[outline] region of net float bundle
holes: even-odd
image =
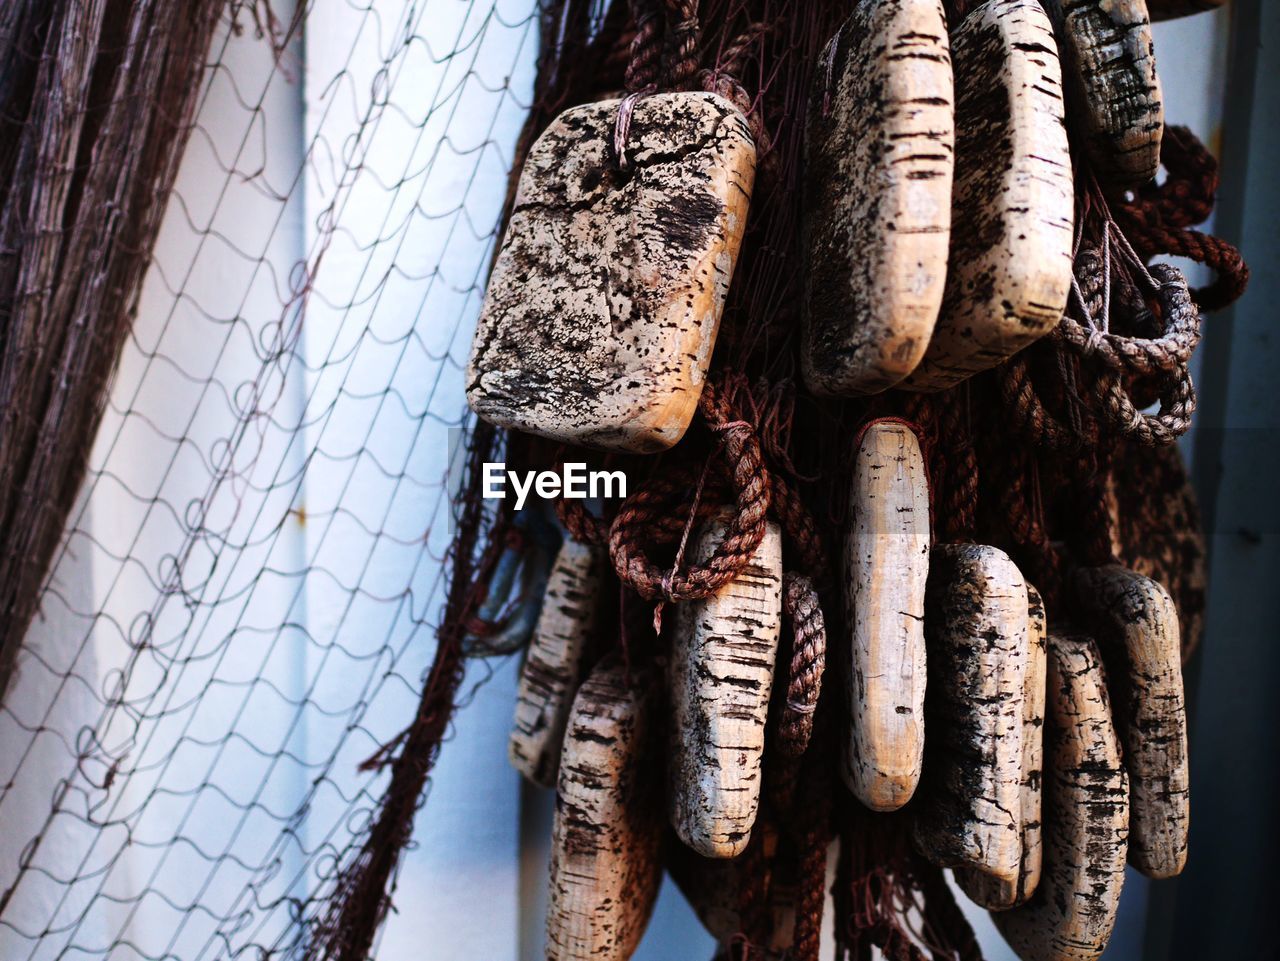
[[[1217,164],[1185,127],[1166,126],[1151,23],[1214,5],[1136,0],[858,0],[850,4],[644,0],[613,6],[589,27],[546,29],[538,86],[466,375],[468,401],[482,423],[504,430],[507,461],[537,469],[578,460],[626,472],[628,496],[598,504],[566,499],[533,507],[551,540],[531,550],[527,519],[497,506],[471,640],[502,634],[507,650],[525,649],[510,745],[511,762],[531,781],[557,789],[547,924],[548,959],[629,959],[643,934],[665,868],[728,957],[816,959],[829,889],[841,957],[982,956],[944,874],[984,910],[1023,961],[1080,961],[1100,956],[1114,927],[1126,864],[1156,879],[1179,874],[1187,860],[1188,764],[1182,665],[1198,643],[1205,586],[1196,507],[1173,441],[1188,428],[1196,399],[1188,368],[1204,314],[1239,296],[1248,274],[1234,249],[1194,229],[1213,209]],[[1217,271],[1213,285],[1194,291],[1166,256],[1191,256]],[[494,578],[492,572],[537,567],[534,576]]]

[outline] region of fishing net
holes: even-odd
[[[643,667],[663,653],[663,611],[716,590],[742,570],[770,518],[783,528],[788,627],[766,768],[767,799],[733,891],[741,930],[727,949],[735,958],[762,957],[774,933],[771,904],[784,889],[798,892],[792,957],[816,958],[827,882],[827,848],[837,838],[836,938],[845,957],[981,957],[941,871],[919,858],[901,815],[870,815],[850,803],[832,779],[834,697],[821,685],[827,636],[844,632],[831,536],[844,522],[852,439],[870,419],[895,418],[913,426],[925,446],[939,533],[1006,549],[1054,606],[1071,564],[1116,558],[1163,580],[1177,600],[1192,645],[1204,602],[1194,506],[1171,443],[1195,406],[1186,369],[1200,314],[1188,298],[1163,300],[1162,254],[1195,258],[1218,272],[1201,305],[1221,306],[1240,294],[1246,275],[1239,256],[1194,227],[1208,216],[1216,188],[1216,164],[1188,132],[1170,128],[1165,178],[1128,197],[1104,196],[1085,164],[1077,172],[1076,292],[1060,329],[1009,363],[936,398],[895,391],[865,401],[817,402],[799,386],[802,117],[823,48],[847,11],[807,0],[317,5],[10,4],[0,20],[1,202],[28,195],[15,170],[47,171],[81,157],[73,140],[43,166],[11,146],[10,131],[61,132],[63,111],[88,119],[80,153],[99,142],[110,183],[89,189],[50,226],[8,214],[23,251],[72,224],[83,234],[38,263],[40,287],[70,302],[35,314],[29,287],[0,276],[6,298],[4,469],[26,499],[5,503],[3,677],[9,686],[0,712],[0,952],[6,959],[285,957],[363,961],[393,903],[398,867],[457,705],[490,668],[487,655],[512,653],[526,642],[538,586],[510,571],[534,566],[558,536],[481,497],[483,463],[504,459],[511,469],[547,469],[566,460],[626,471],[632,497],[601,512],[565,500],[556,506],[567,536],[608,549],[615,648]],[[471,331],[516,174],[535,137],[566,107],[651,88],[715,90],[746,114],[761,157],[749,222],[696,424],[677,449],[656,458],[586,452],[471,421],[462,392]],[[158,73],[100,87],[39,86],[50,66],[150,63]],[[734,530],[710,563],[689,564],[683,555],[691,526],[728,508]],[[1091,335],[1102,318],[1123,346]]]
[[[101,171],[75,179],[80,194],[39,222],[5,213],[5,272],[46,237],[55,248],[17,281],[5,273],[4,328],[5,599],[1,640],[12,670],[0,720],[0,956],[7,958],[300,957],[348,853],[361,844],[390,772],[361,766],[412,719],[438,626],[465,445],[461,377],[519,129],[528,109],[540,24],[531,3],[228,6],[224,3],[41,3],[5,3],[0,44],[5,200],[47,204],[64,169]],[[114,86],[53,74],[119,62],[131,68]],[[78,147],[54,138],[83,118]]]

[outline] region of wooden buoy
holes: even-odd
[[[956,91],[956,153],[949,272],[941,311],[927,354],[903,386],[928,392],[944,389],[999,363],[1056,326],[1065,308],[1071,281],[1074,202],[1071,163],[1065,127],[1060,64],[1050,22],[1036,0],[989,0],[970,12],[952,36],[951,49],[955,75],[963,78]]]
[[[1131,790],[1129,861],[1141,872],[1157,879],[1178,875],[1186,863],[1189,820],[1189,782],[1186,719],[1177,610],[1167,591],[1155,581],[1117,565],[1077,570],[1074,580],[1077,601],[1101,648],[1110,672],[1117,724],[1124,749]]]
[[[1023,961],[1092,961],[1101,955],[1111,935],[1123,882],[1128,830],[1128,783],[1110,710],[1101,660],[1091,640],[1083,635],[1053,632],[1049,638],[1044,817],[1044,864],[1039,886],[1026,905],[992,914],[997,927]]]
[[[514,720],[509,742],[509,757],[513,766],[529,780],[547,787],[554,785],[568,716],[580,678],[589,641],[597,622],[603,559],[599,551],[566,537],[558,552],[544,594],[543,603],[519,679]]]
[[[1043,737],[1046,690],[1046,649],[1048,634],[1047,617],[1042,596],[1028,583],[1028,662],[1025,676],[1023,709],[1020,830],[1022,845],[1020,870],[1015,884],[966,867],[956,868],[955,875],[958,885],[974,902],[992,910],[1007,910],[1027,901],[1038,886],[1042,869],[1042,822]]]
[[[532,146],[522,171],[511,217],[489,282],[467,373],[467,399],[477,414],[490,422],[570,443],[630,451],[656,451],[678,442],[691,420],[703,386],[744,227],[754,175],[755,149],[744,118],[728,100],[711,93],[680,92],[650,96],[635,104],[625,151],[627,170],[620,170],[613,146],[619,100],[574,107],[559,116]]]
[[[925,594],[929,568],[930,510],[926,467],[916,435],[905,423],[882,420],[867,427],[855,455],[850,494],[849,527],[845,549],[845,598],[852,632],[848,705],[850,713],[842,771],[850,791],[872,810],[889,811],[902,807],[913,796],[920,777],[925,739],[926,646],[924,636]]]
[[[1028,594],[1024,578],[1006,554],[991,546],[947,543],[932,551],[925,611],[925,628],[931,677],[926,702],[927,741],[915,832],[916,845],[929,860],[942,867],[967,866],[991,876],[1004,885],[1016,885],[1020,876],[1022,856],[1023,723],[1028,653]]]
[[[547,950],[547,961],[625,961],[631,957],[644,931],[657,894],[660,878],[661,819],[655,812],[657,772],[653,763],[658,760],[651,741],[650,693],[643,678],[628,679],[620,659],[609,658],[594,669],[576,694],[564,744],[553,827]]]
[[[901,381],[920,362],[934,328],[945,282],[951,214],[954,126],[951,69],[945,15],[940,0],[862,0],[819,58],[807,113],[804,211],[808,266],[805,293],[804,374],[811,391],[831,396],[880,392]]]
[[[681,840],[705,857],[732,857],[745,849],[758,810],[765,728],[777,654],[781,615],[781,538],[778,526],[772,522],[746,569],[709,598],[678,605],[670,667],[671,723],[668,762],[670,820]],[[729,515],[721,513],[707,522],[693,550],[694,563],[706,562],[728,531]]]
[[[1147,0],[1147,5],[1150,18],[1153,22],[1167,20],[1204,12],[1216,10],[1224,6],[1225,0]]]
[[[1139,185],[1154,177],[1158,170],[1164,115],[1161,89],[1156,70],[1153,41],[1146,0],[1045,0],[1045,7],[1057,27],[1064,75],[1071,100],[1070,116],[1077,119],[1083,145],[1096,175],[1106,184],[1122,189]]]

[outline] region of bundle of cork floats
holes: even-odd
[[[508,467],[584,461],[626,473],[627,498],[503,509],[500,549],[471,629],[493,647],[524,649],[510,760],[530,780],[556,789],[547,934],[548,959],[628,959],[640,942],[665,867],[729,958],[816,958],[826,894],[834,896],[836,944],[843,957],[981,957],[942,869],[1027,961],[1097,958],[1111,935],[1127,863],[1155,879],[1178,875],[1187,859],[1188,769],[1182,666],[1201,630],[1205,570],[1194,502],[1174,442],[1188,427],[1196,399],[1188,370],[1203,315],[1240,295],[1247,271],[1232,247],[1194,229],[1213,209],[1217,164],[1186,129],[1165,126],[1150,21],[1210,7],[1202,0],[858,0],[770,18],[768,4],[670,0],[613,7],[589,32],[602,78],[617,64],[622,86],[583,103],[559,80],[556,114],[526,138],[467,373],[467,400],[482,420],[505,429]],[[1212,266],[1214,284],[1194,291],[1163,254]],[[564,56],[543,59],[540,75],[569,69]]]

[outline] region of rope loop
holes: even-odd
[[[675,531],[667,521],[665,531],[660,530],[677,485],[683,493],[690,490],[692,478],[687,473],[667,479],[655,478],[623,504],[611,526],[609,536],[610,557],[619,579],[646,600],[676,603],[708,597],[744,571],[765,535],[772,487],[753,426],[737,417],[724,394],[713,384],[707,384],[700,402],[700,412],[708,427],[719,434],[735,507],[724,538],[705,562],[682,569],[663,570],[651,560],[641,542],[645,540],[670,543],[687,525],[680,517]],[[700,515],[715,511],[714,498],[704,498],[696,511]]]

